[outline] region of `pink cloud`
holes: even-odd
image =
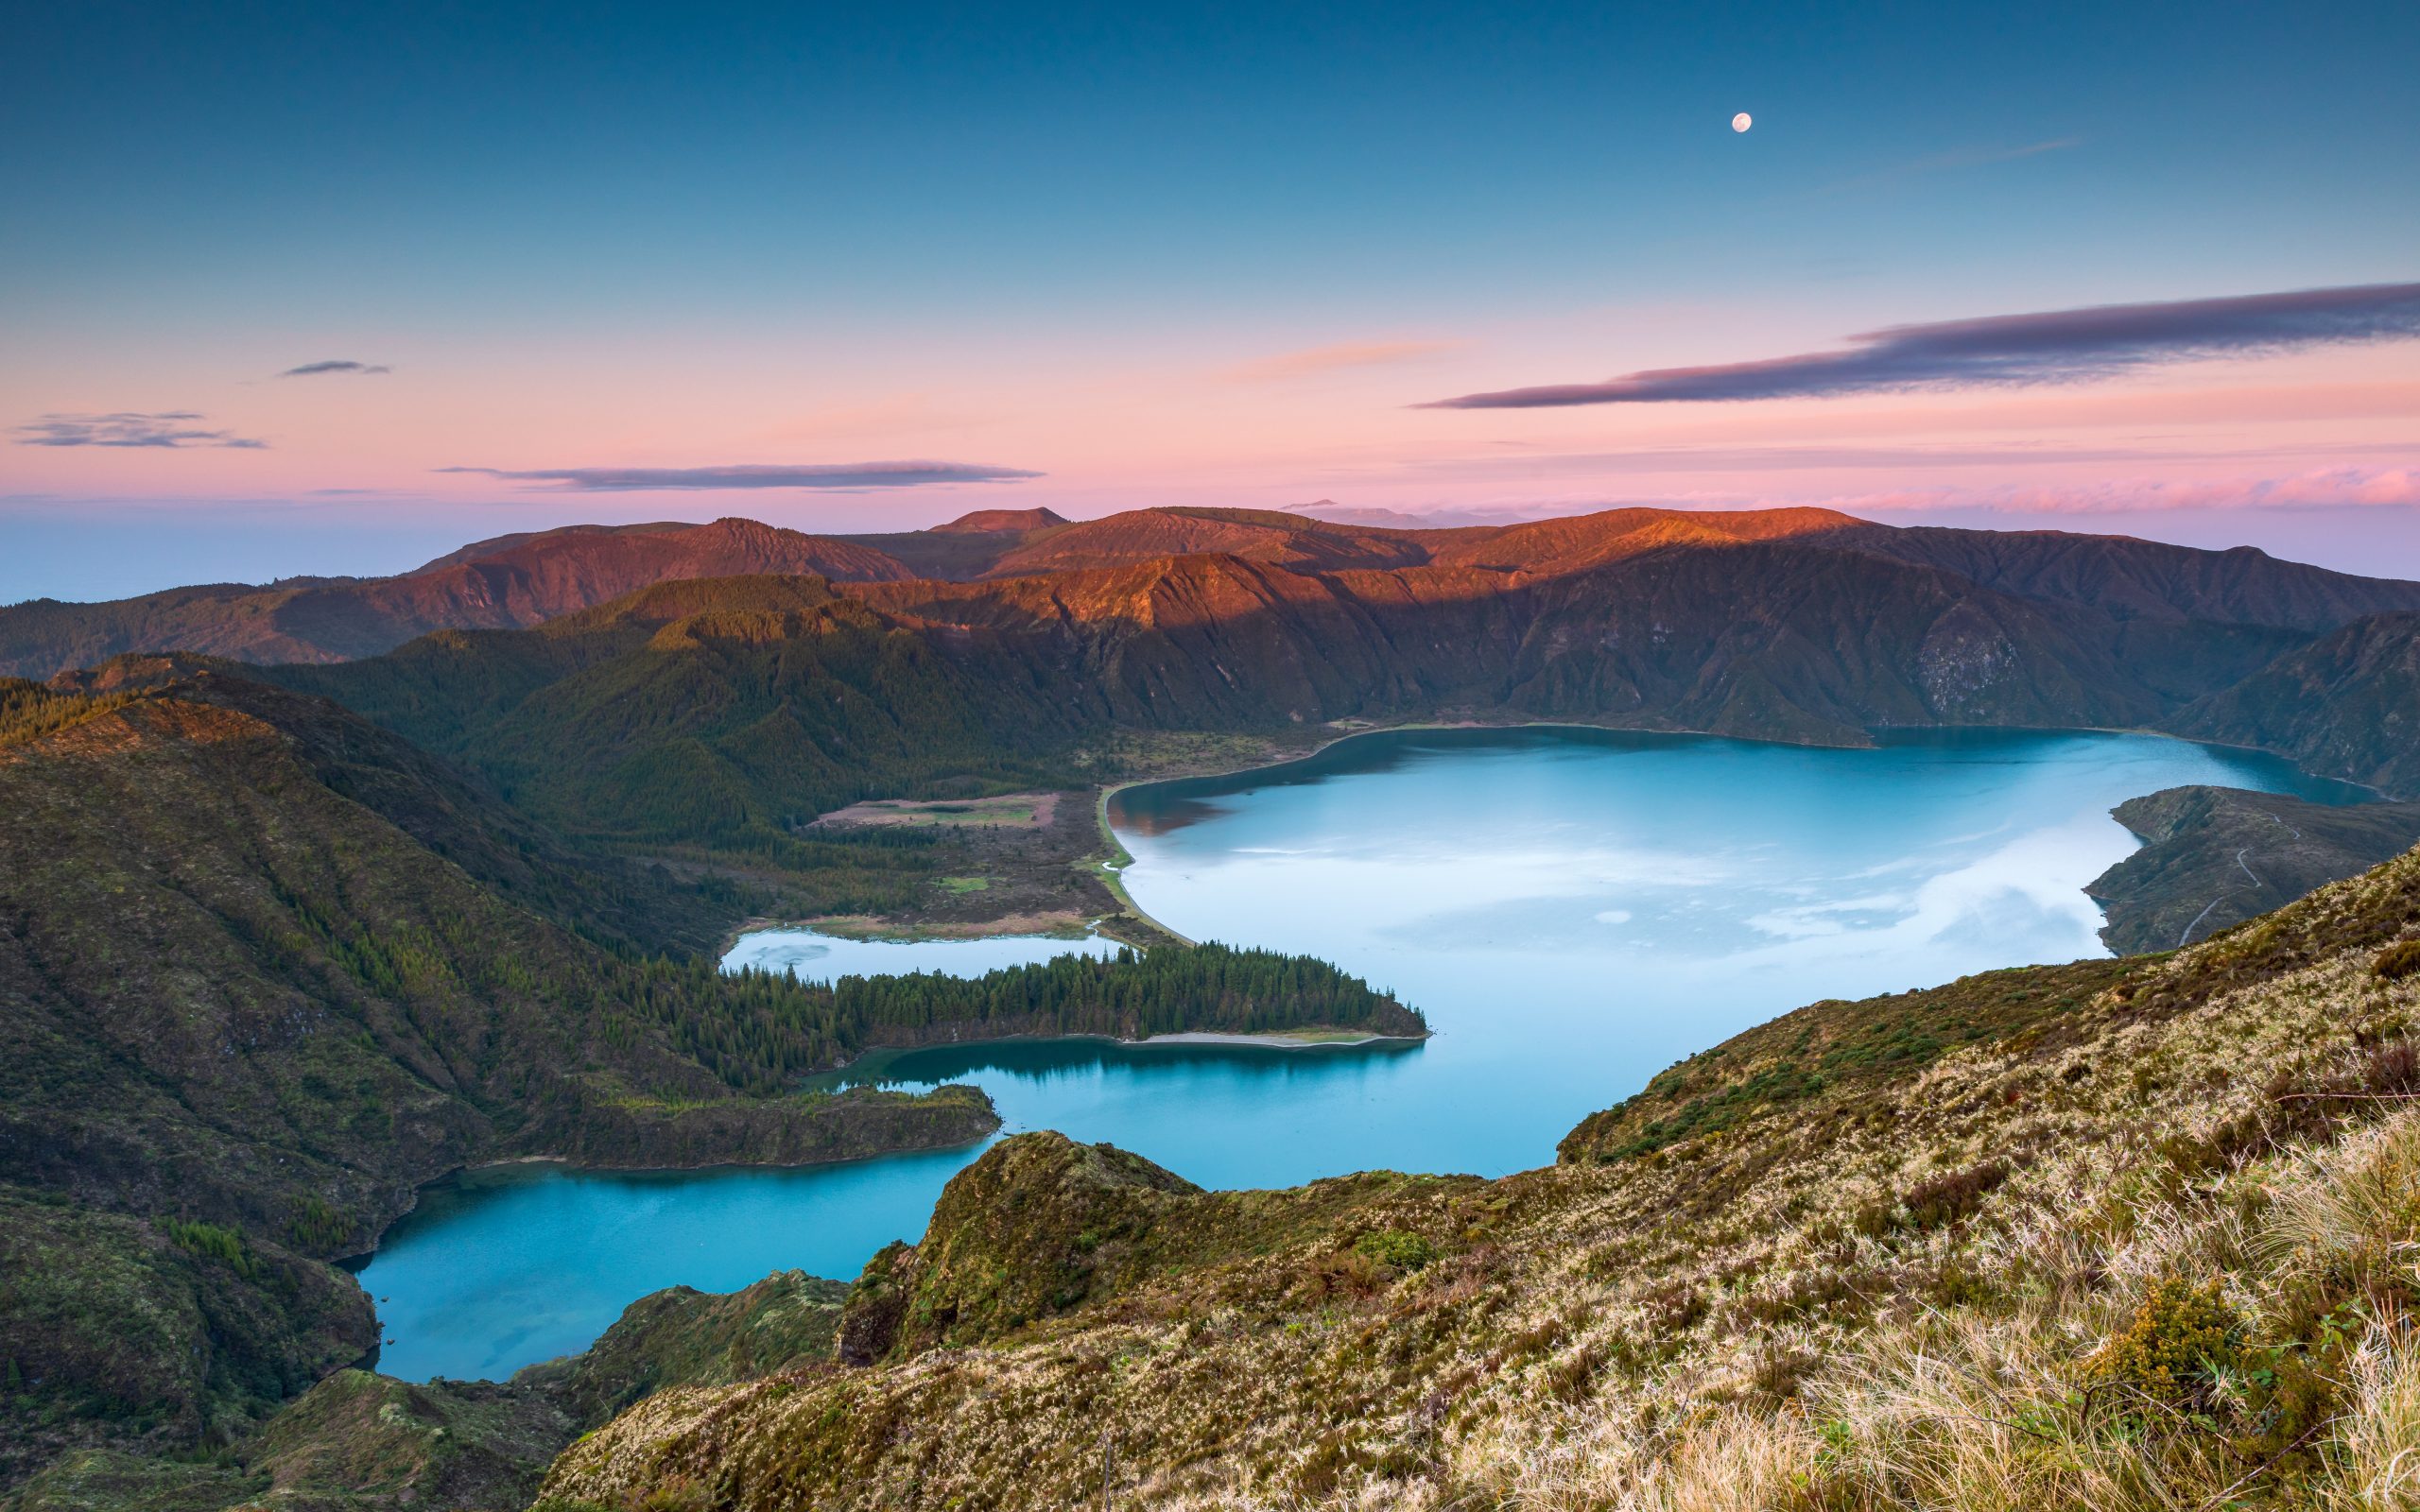
[[[2193,480],[2129,480],[2040,484],[1978,489],[1949,487],[1896,490],[1795,502],[1817,503],[1849,511],[1981,510],[2015,514],[2090,514],[2175,510],[2365,507],[2420,507],[2420,468],[2368,469],[2338,467],[2276,477],[2242,477]]]
[[[1220,376],[1229,382],[1252,384],[1280,381],[1340,369],[1386,366],[1411,361],[1459,348],[1463,343],[1436,340],[1397,340],[1347,342],[1292,352],[1253,361],[1226,369]]]

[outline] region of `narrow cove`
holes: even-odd
[[[1969,732],[1894,736],[1864,751],[1560,729],[1392,731],[1358,737],[1281,768],[1128,788],[1111,799],[1109,819],[1134,860],[1122,878],[1140,907],[1188,937],[1318,954],[1426,1012],[1438,1034],[1427,1043],[1343,1049],[1018,1040],[870,1057],[850,1074],[893,1086],[974,1082],[992,1094],[1010,1132],[1045,1127],[1132,1149],[1206,1186],[1276,1186],[1376,1167],[1499,1174],[1550,1161],[1557,1138],[1675,1060],[1805,1001],[1890,992],[1990,968],[2103,954],[2084,885],[2135,845],[2106,811],[2122,799],[2189,782],[2347,797],[2270,757],[2145,736],[2080,732]],[[916,1237],[941,1187],[977,1147],[825,1167],[614,1174],[531,1164],[471,1172],[432,1187],[362,1270],[390,1339],[380,1367],[407,1379],[489,1377],[585,1347],[633,1298],[667,1284],[725,1291],[786,1267],[847,1279],[883,1242]],[[770,930],[744,937],[726,961],[827,971],[983,971],[1093,941],[841,941]]]

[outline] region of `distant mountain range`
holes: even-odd
[[[1875,727],[2025,726],[2156,728],[2287,752],[2311,769],[2407,794],[2420,787],[2420,765],[2399,733],[2420,715],[2420,584],[2351,576],[2240,549],[2217,553],[2119,537],[1888,527],[1820,508],[1704,513],[1635,507],[1511,525],[1407,530],[1328,522],[1283,511],[1150,508],[1072,524],[1044,510],[983,511],[932,531],[819,538],[746,522],[558,530],[477,543],[397,578],[181,592],[107,605],[30,604],[0,611],[0,662],[41,677],[125,649],[178,647],[283,666],[278,681],[328,696],[473,766],[577,836],[768,842],[800,817],[862,797],[938,791],[965,781],[1031,781],[1112,730],[1256,730],[1409,717],[1546,718],[1824,744],[1862,744]]]
[[[1858,553],[1952,574],[1979,589],[2147,627],[2193,624],[2248,633],[2274,654],[2292,637],[2328,632],[2367,612],[2420,610],[2420,585],[2362,578],[2282,561],[2248,548],[2215,553],[2114,537],[1882,526],[1827,510],[1791,509],[1719,513],[1631,508],[1523,524],[1403,529],[1263,510],[1146,509],[1074,524],[1046,509],[980,511],[930,530],[855,537],[813,536],[733,518],[703,524],[582,525],[481,541],[395,577],[291,579],[265,587],[209,584],[94,605],[38,600],[0,610],[0,674],[40,679],[128,651],[186,650],[260,663],[339,662],[375,655],[434,629],[527,628],[665,581],[760,575],[813,575],[835,582],[972,581],[1133,566],[1179,557],[1222,556],[1311,576],[1430,568],[1424,580],[1443,586],[1451,568],[1490,574],[1451,590],[1458,595],[1519,588],[1674,548],[1783,541],[1812,551]]]
[[[436,628],[511,628],[534,625],[664,580],[758,572],[810,573],[839,579],[912,576],[904,564],[864,546],[734,519],[704,524],[578,525],[475,542],[406,574],[389,577],[289,579],[268,587],[208,584],[93,605],[36,600],[0,610],[0,674],[39,678],[130,651],[184,650],[263,663],[339,661],[376,654]]]

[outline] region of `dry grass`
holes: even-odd
[[[2420,1345],[2407,1330],[2383,1328],[2373,1331],[2353,1357],[2350,1369],[2354,1400],[2336,1427],[2319,1501],[2330,1512],[2407,1512],[2420,1505]]]

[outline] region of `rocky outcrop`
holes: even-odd
[[[1118,1289],[1150,1263],[1154,1227],[1201,1189],[1138,1156],[1106,1144],[1081,1145],[1051,1131],[1005,1140],[947,1183],[922,1241],[890,1246],[875,1256],[851,1292],[840,1328],[840,1359],[853,1365],[910,1356],[930,1349],[997,1336]]]

